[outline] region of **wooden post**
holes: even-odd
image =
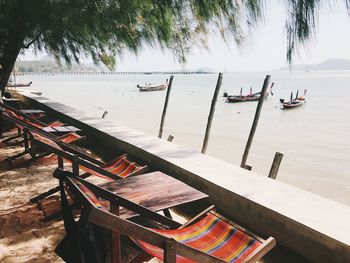
[[[111,233],[111,255],[112,259],[111,262],[114,263],[121,263],[121,236],[119,232],[117,231],[112,230]],[[113,201],[111,201],[110,206],[110,211],[111,213],[116,215],[119,216],[119,205],[117,200]]]
[[[169,135],[167,140],[168,142],[172,142],[174,138],[174,136],[170,135]]]
[[[251,130],[249,135],[247,143],[242,157],[241,166],[243,168],[245,167],[248,156],[253,139],[258,123],[261,111],[265,97],[265,94],[268,87],[271,76],[269,75],[267,75],[264,81],[260,96],[255,115]]]
[[[217,102],[217,99],[222,82],[223,76],[222,72],[221,74],[220,72],[219,74],[216,86],[213,97],[209,114],[208,119],[205,135],[202,148],[201,153],[205,154],[207,149],[210,132],[212,121],[214,115],[216,102]]]
[[[163,129],[164,125],[165,118],[167,110],[168,103],[171,89],[174,76],[172,74],[170,77],[169,83],[167,89],[166,97],[164,106],[161,118],[160,128],[159,131],[158,138],[162,138]]]
[[[164,256],[164,263],[176,263],[176,241],[173,239],[168,239],[165,241]]]
[[[245,165],[244,168],[250,171],[252,170],[252,166],[249,165]]]
[[[274,158],[270,171],[268,177],[274,179],[276,179],[277,175],[280,165],[281,161],[282,161],[283,155],[282,153],[276,152]]]

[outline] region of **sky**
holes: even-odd
[[[281,0],[268,0],[266,6],[265,19],[253,31],[252,36],[248,38],[241,50],[229,42],[225,43],[220,37],[215,34],[208,37],[209,47],[210,51],[199,50],[195,48],[187,58],[187,62],[185,66],[179,64],[170,52],[157,49],[146,48],[137,55],[126,51],[122,58],[117,59],[117,71],[158,71],[177,70],[182,68],[193,69],[207,67],[217,71],[260,71],[276,69],[287,65],[286,56],[286,33],[285,29],[286,9],[283,5]],[[327,8],[323,8],[318,23],[318,28],[316,38],[310,41],[307,47],[300,49],[298,54],[294,57],[294,64],[316,64],[330,58],[341,58],[350,59],[350,18],[346,11],[344,1],[338,0],[338,5],[332,8],[332,12]],[[40,53],[36,58],[30,51],[20,57],[20,59],[24,60],[39,59],[46,55]],[[85,60],[84,63],[90,62]]]

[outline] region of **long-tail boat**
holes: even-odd
[[[8,83],[7,86],[8,87],[14,88],[19,87],[29,87],[32,83],[33,82],[29,82],[27,83]]]
[[[227,102],[231,103],[246,102],[253,101],[257,101],[260,99],[261,93],[262,92],[252,93],[252,88],[250,88],[250,91],[248,95],[242,95],[242,87],[239,95],[228,95],[226,101]],[[272,90],[274,83],[272,83],[270,87],[266,92],[264,96],[266,98],[268,97],[270,93],[273,95]]]
[[[155,91],[163,90],[167,88],[168,86],[168,80],[165,81],[167,82],[159,85],[158,85],[147,83],[144,85],[137,85],[137,89],[138,87],[140,92]]]
[[[302,106],[306,101],[305,100],[305,96],[307,91],[305,88],[303,95],[299,97],[298,94],[298,90],[296,96],[293,100],[293,92],[291,92],[291,94],[290,101],[286,102],[285,103],[284,99],[280,99],[280,101],[282,104],[282,109],[290,109]]]

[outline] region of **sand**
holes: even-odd
[[[7,157],[23,151],[22,147],[18,146],[4,147],[4,143],[0,143],[0,245],[0,262],[8,263],[13,262],[64,262],[54,253],[54,249],[65,234],[62,219],[45,220],[44,212],[39,209],[37,204],[33,204],[28,200],[32,197],[43,192],[48,189],[57,185],[57,179],[53,178],[52,173],[57,166],[55,162],[51,159],[47,158],[43,161],[27,165],[24,161],[28,159],[27,155],[19,160],[14,168],[10,169],[6,162],[2,161]],[[60,207],[58,194],[47,199],[42,203],[46,214],[49,215],[58,212]]]

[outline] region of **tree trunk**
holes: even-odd
[[[4,52],[0,58],[0,64],[2,68],[0,70],[0,89],[3,93],[10,77],[10,75],[14,67],[15,63],[20,51],[23,44],[22,42],[18,43],[9,43],[5,46],[4,51]]]

